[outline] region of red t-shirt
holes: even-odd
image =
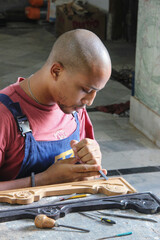
[[[17,82],[0,91],[2,93],[7,95],[15,102],[19,102],[23,113],[26,115],[29,121],[33,136],[38,141],[52,141],[61,139],[65,138],[69,136],[73,133],[76,128],[76,123],[74,117],[70,114],[66,114],[61,111],[57,104],[50,106],[41,105],[37,103],[26,94],[22,89],[18,83],[24,79],[20,77]],[[8,180],[15,179],[20,169],[24,156],[25,139],[24,138],[19,131],[15,120],[13,116],[9,110],[0,102],[0,180]],[[78,111],[78,116],[80,124],[80,139],[87,138],[95,139],[94,138],[93,128],[90,120],[85,108]]]

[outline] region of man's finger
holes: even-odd
[[[106,176],[107,174],[107,170],[106,169],[102,169],[102,171]]]
[[[70,145],[72,149],[73,149],[76,144],[78,144],[78,141],[76,140],[71,140]]]
[[[74,156],[73,158],[63,159],[64,160],[60,160],[56,163],[63,164],[73,164],[77,163],[77,160]]]
[[[79,174],[78,180],[80,181],[85,180],[90,180],[88,179],[92,180],[100,176],[99,174],[98,176],[98,172],[96,172],[92,171],[94,172],[89,172],[79,173]]]
[[[95,164],[97,165],[82,164],[76,164],[78,165],[74,165],[74,168],[76,172],[82,172],[80,173],[89,172],[96,172],[100,170],[101,169],[100,165]]]
[[[99,153],[95,151],[95,152],[90,153],[92,152],[87,153],[83,156],[79,156],[79,153],[78,155],[82,162],[84,163],[95,164],[97,163],[97,160],[101,161],[101,157],[99,156],[100,154]],[[92,163],[91,162],[92,160]]]
[[[76,149],[78,151],[88,145],[92,145],[90,144],[95,145],[98,143],[95,141],[95,140],[87,138],[86,138],[84,139],[83,139],[74,146]]]

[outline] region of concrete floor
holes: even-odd
[[[150,191],[160,197],[160,189],[158,180],[160,177],[159,159],[160,153],[160,149],[129,123],[129,118],[100,112],[89,112],[95,131],[95,136],[101,147],[103,156],[102,163],[103,167],[107,169],[110,175],[114,175],[112,170],[119,170],[117,172],[123,176],[138,192]],[[48,26],[43,24],[25,23],[8,23],[7,28],[0,28],[0,89],[16,81],[18,76],[27,77],[41,67],[46,59],[55,40],[54,27]],[[114,42],[105,42],[111,56],[113,67],[117,70],[128,67],[134,69],[135,55],[135,48],[134,44],[130,44],[123,41],[118,41]],[[131,91],[119,82],[110,79],[106,86],[102,91],[98,93],[92,108],[94,106],[125,102],[130,100]],[[146,225],[142,222],[140,226],[138,234],[127,238],[130,239],[160,239],[160,228],[150,225]],[[78,234],[74,236],[67,232],[64,239],[79,239]],[[33,238],[29,235],[24,235],[24,239],[38,239],[34,236]],[[39,238],[40,239],[45,239],[47,232],[46,230]],[[12,224],[10,228],[10,235],[14,228],[15,224]],[[22,239],[17,231],[15,239]],[[84,239],[95,239],[94,234]],[[33,235],[34,231],[30,226],[30,222],[27,223]],[[3,230],[7,229],[6,225],[1,224]],[[128,226],[134,226],[134,224],[129,221]],[[2,239],[11,239],[8,233],[7,237]],[[63,239],[63,237],[57,237],[56,239]],[[147,229],[151,230],[146,234]],[[121,232],[126,232],[123,228]],[[103,234],[98,234],[99,238]],[[148,167],[150,166],[154,166],[154,168]],[[99,231],[103,231],[100,227]],[[125,169],[127,171],[121,171]],[[61,233],[59,230],[59,236]]]

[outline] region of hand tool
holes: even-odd
[[[57,223],[57,221],[53,220],[55,219],[50,218],[43,214],[40,214],[36,216],[35,219],[35,226],[38,228],[46,228],[61,227],[69,228],[79,230],[85,232],[90,232],[90,230],[85,229],[77,227],[72,226],[64,225]]]
[[[138,193],[122,195],[109,197],[100,198],[100,197],[93,199],[84,199],[75,202],[75,200],[69,202],[65,201],[59,203],[51,204],[45,204],[43,205],[36,202],[36,206],[27,206],[10,208],[6,210],[0,210],[0,222],[4,222],[16,220],[21,219],[33,219],[39,214],[44,214],[55,219],[57,219],[65,216],[66,214],[74,212],[91,211],[95,210],[112,209],[118,208],[119,209],[133,209],[138,212],[148,214],[152,214],[160,212],[160,199],[153,194],[148,192],[149,193]]]
[[[80,212],[78,213],[89,218],[96,220],[98,219],[99,222],[99,218],[100,219],[102,223],[115,224],[116,224],[116,222],[107,218],[97,216],[93,214],[89,213],[84,213]]]
[[[71,198],[77,194],[75,193],[61,197],[56,197],[53,201],[52,199],[52,203],[58,202],[61,201],[67,200]]]
[[[108,179],[108,177],[104,174],[102,170],[99,170],[99,172],[103,178],[104,177],[107,181]]]
[[[105,213],[101,211],[96,211],[102,215],[109,216],[111,216],[123,218],[133,219],[137,220],[148,221],[157,223],[157,221],[153,219],[144,217],[138,217],[129,215],[125,215],[110,213]]]
[[[68,198],[67,199],[67,200],[79,198],[83,198],[91,195],[92,194],[78,194],[76,195],[77,194],[73,195]],[[64,200],[65,200],[65,199],[64,198]]]
[[[52,201],[53,202],[51,203],[56,202],[67,200],[78,198],[81,198],[89,196],[91,194],[80,194],[72,193],[74,194],[64,196],[62,197],[58,197]]]
[[[111,236],[97,239],[98,240],[102,240],[112,238],[120,237],[130,235],[133,233],[131,232],[126,232],[124,233],[123,233]]]

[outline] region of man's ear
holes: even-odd
[[[57,62],[53,63],[53,64],[50,70],[52,76],[56,79],[57,79],[60,74],[63,70],[63,65],[60,63]]]

